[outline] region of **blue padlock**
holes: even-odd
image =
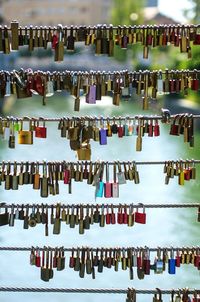
[[[170,255],[170,259],[168,261],[168,273],[171,274],[175,274],[176,272],[176,260],[174,258],[174,252],[172,248]]]
[[[104,183],[105,182],[101,181],[97,184],[96,197],[101,197],[102,198],[103,197],[104,187]]]

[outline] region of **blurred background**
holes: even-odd
[[[18,20],[21,25],[56,25],[60,23],[66,25],[127,24],[149,24],[200,23],[200,0],[194,0],[139,0],[95,0],[43,0],[6,0],[0,2],[0,23],[9,25],[12,20]],[[70,229],[63,224],[60,236],[52,235],[52,228],[49,237],[45,237],[43,226],[37,226],[28,230],[24,230],[21,222],[16,220],[14,229],[7,226],[1,227],[0,244],[6,246],[72,246],[171,246],[199,245],[199,226],[196,210],[191,209],[165,210],[147,210],[147,225],[137,225],[132,228],[117,225],[100,228],[95,225],[83,235],[79,235],[77,229]],[[150,51],[148,60],[142,59],[142,49],[140,45],[131,47],[126,51],[116,48],[114,59],[103,56],[94,56],[94,49],[79,43],[74,54],[67,53],[63,63],[55,63],[51,49],[37,49],[30,54],[26,47],[8,55],[0,54],[0,69],[8,70],[26,68],[45,70],[121,70],[194,68],[199,69],[200,60],[198,45],[192,49],[192,59],[188,60],[186,55],[171,47],[157,48]],[[136,288],[150,289],[155,287],[166,288],[199,287],[199,272],[192,266],[182,266],[174,276],[167,273],[160,275],[152,273],[143,280],[138,280],[136,274],[133,281],[129,280],[128,271],[123,271],[105,270],[103,274],[96,274],[96,280],[92,280],[89,276],[81,280],[77,273],[68,268],[68,259],[64,271],[55,273],[53,280],[46,284],[40,280],[40,274],[38,269],[29,265],[29,253],[15,253],[1,252],[0,257],[0,286],[40,287],[47,286],[51,287],[126,288],[132,286]],[[110,138],[106,147],[92,142],[92,160],[100,159],[107,160],[162,160],[184,158],[199,159],[200,140],[199,127],[195,128],[195,148],[190,150],[181,137],[169,136],[169,127],[165,125],[161,127],[161,136],[157,138],[144,137],[142,152],[135,152],[136,137]],[[43,106],[40,96],[23,100],[11,98],[0,99],[0,115],[46,117],[57,117],[79,115],[100,115],[109,116],[143,114],[141,100],[132,98],[129,102],[122,102],[120,107],[113,107],[111,97],[105,97],[95,106],[86,104],[82,98],[80,113],[73,113],[73,98],[65,93],[57,93],[47,100],[47,105]],[[111,200],[114,203],[139,203],[173,203],[198,202],[200,189],[199,169],[197,166],[197,180],[188,182],[184,187],[177,185],[177,179],[173,179],[168,186],[164,184],[163,166],[139,166],[140,184],[136,185],[132,183],[120,187],[120,198]],[[55,123],[47,123],[48,135],[46,140],[36,139],[33,146],[17,145],[15,149],[8,149],[8,142],[0,138],[0,160],[76,160],[74,152],[70,149],[68,140],[62,139]],[[63,185],[59,196],[54,196],[44,200],[32,188],[24,186],[17,191],[6,191],[0,186],[0,200],[9,203],[43,202],[96,203],[108,202],[104,198],[95,200],[93,188],[84,183],[75,183],[73,187],[73,194],[69,195]],[[101,301],[106,298],[110,302],[126,300],[124,295],[97,295],[21,293],[0,293],[0,302],[52,301]],[[150,107],[149,114],[159,114],[162,107],[169,108],[172,113],[188,112],[199,113],[199,95],[190,93],[186,97],[182,95],[161,96]],[[151,301],[152,297],[137,296],[139,301]],[[170,300],[168,295],[165,300]]]

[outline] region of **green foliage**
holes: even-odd
[[[144,0],[137,1],[129,0],[123,1],[119,0],[115,0],[113,1],[112,14],[112,23],[113,25],[117,25],[121,24],[121,25],[125,24],[128,25],[141,24],[143,21],[143,16]],[[132,21],[130,17],[130,16],[132,13],[136,13],[138,15],[138,19],[136,21]]]
[[[192,59],[190,60],[180,60],[180,56],[178,57],[177,62],[177,68],[182,69],[198,69],[199,71],[200,67],[199,50],[199,46],[192,46]]]
[[[192,5],[192,7],[193,8],[184,10],[185,15],[191,22],[196,23],[194,24],[200,23],[200,0],[189,0],[189,1]]]
[[[192,46],[192,59],[190,60],[180,60],[181,56],[177,57],[176,64],[177,64],[176,67],[178,69],[188,69],[192,70],[195,69],[199,70],[200,68],[199,50],[199,46]],[[200,93],[195,91],[195,92],[190,91],[188,96],[186,97],[189,99],[194,102],[199,103],[200,103]]]
[[[144,4],[145,0],[136,1],[130,0],[120,1],[122,0],[114,0],[113,3],[111,15],[111,22],[114,26],[121,25],[133,25],[142,24],[143,22],[143,12]],[[127,57],[127,51],[125,51],[118,46],[115,46],[114,52],[116,60],[121,61],[121,62],[126,61]],[[132,54],[135,59],[137,51],[138,47],[136,46],[132,46],[134,47],[134,52],[133,50]],[[137,18],[134,22],[131,18],[131,14],[135,13],[138,18]]]

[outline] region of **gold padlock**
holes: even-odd
[[[91,160],[91,151],[90,144],[88,144],[85,146],[82,145],[80,149],[77,150],[77,151],[78,160]]]
[[[29,130],[22,130],[18,132],[18,143],[21,144],[25,144],[29,145],[33,144],[33,132]]]

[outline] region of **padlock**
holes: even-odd
[[[104,197],[107,198],[111,198],[112,196],[112,184],[109,180],[109,166],[107,161],[106,166],[106,182],[104,184]]]
[[[143,213],[138,212],[138,207],[135,213],[135,222],[138,223],[142,224],[146,224],[146,218],[145,207],[143,204]]]
[[[174,252],[172,248],[170,254],[170,259],[168,261],[168,273],[171,274],[175,274],[176,272],[176,259],[174,257]]]
[[[46,138],[47,136],[47,128],[45,126],[45,121],[43,121],[43,125],[41,126],[39,126],[39,120],[35,128],[35,137],[40,138]]]

